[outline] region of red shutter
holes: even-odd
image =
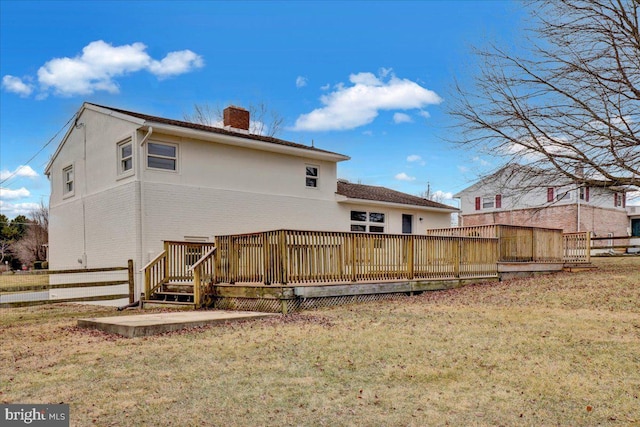
[[[495,207],[496,209],[500,209],[501,207],[501,195],[499,194],[495,196]]]
[[[550,187],[548,187],[547,190],[547,202],[553,202],[554,198],[554,188]]]
[[[589,202],[589,198],[590,196],[589,191],[589,187],[586,187],[585,190],[585,202]]]
[[[614,207],[617,207],[618,205],[618,193],[614,193]]]
[[[476,197],[475,200],[475,210],[480,210],[481,204],[481,199],[480,197]]]

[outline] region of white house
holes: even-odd
[[[133,258],[137,270],[161,251],[163,240],[211,242],[218,235],[286,229],[383,233],[425,233],[428,228],[448,227],[455,208],[385,188],[348,183],[337,180],[337,163],[348,160],[348,156],[296,143],[249,133],[249,112],[236,107],[228,107],[224,113],[224,128],[217,128],[86,103],[78,111],[75,123],[66,134],[46,169],[51,184],[50,209],[50,265],[52,269],[75,267],[99,267],[120,265]]]
[[[454,197],[460,199],[461,215],[461,225],[468,226],[490,224],[506,224],[558,228],[562,228],[564,232],[589,231],[596,236],[629,236],[631,229],[630,221],[626,211],[626,188],[603,186],[584,186],[566,182],[560,182],[553,187],[538,181],[522,166],[510,165],[457,193]]]

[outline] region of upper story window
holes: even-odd
[[[319,173],[319,169],[317,166],[307,165],[306,166],[306,176],[305,181],[306,183],[306,187],[313,188],[317,188],[318,186]]]
[[[172,144],[156,143],[147,143],[147,165],[149,168],[175,171],[177,170],[177,146]]]
[[[74,186],[74,172],[73,165],[69,165],[63,169],[63,174],[62,172],[63,180],[63,195],[73,195],[75,187]]]
[[[616,207],[620,207],[625,208],[626,206],[626,197],[625,193],[621,193],[618,192],[614,193],[614,206]]]
[[[589,187],[580,187],[579,192],[579,197],[581,201],[589,202],[590,200],[590,191]]]
[[[384,233],[385,227],[385,213],[358,211],[351,211],[350,217],[352,222],[351,227],[351,231],[377,233]]]
[[[133,171],[133,146],[131,140],[127,140],[118,144],[118,161],[119,165],[118,174],[124,174],[130,171]]]
[[[502,195],[499,194],[494,196],[480,197],[475,197],[475,210],[494,209],[494,208],[499,209],[502,207]]]

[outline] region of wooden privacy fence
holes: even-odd
[[[279,230],[260,233],[216,237],[217,251],[215,255],[215,281],[225,283],[249,282],[270,284],[348,282],[380,280],[496,277],[497,273],[498,240],[494,238],[373,234],[345,232],[324,232]]]
[[[548,263],[558,263],[564,261],[563,252],[564,242],[562,230],[534,227],[494,224],[488,225],[426,230],[428,235],[447,236],[471,236],[494,237],[500,240],[498,262],[525,262]]]
[[[130,304],[134,302],[134,288],[133,261],[129,260],[127,266],[120,267],[60,270],[43,270],[0,275],[0,308],[28,306],[57,303],[72,302],[104,301],[128,298]],[[128,292],[124,293],[122,289],[125,284]]]

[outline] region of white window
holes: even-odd
[[[63,176],[63,195],[73,195],[74,191],[74,175],[73,164],[64,168],[62,176]]]
[[[305,166],[306,170],[306,178],[305,176],[306,187],[313,188],[317,188],[318,186],[319,172],[319,167],[311,165],[307,165]]]
[[[153,169],[158,169],[176,171],[177,169],[177,146],[172,144],[156,143],[147,143],[147,167]]]
[[[569,190],[564,190],[556,189],[556,201],[567,200],[571,200],[571,191]]]
[[[118,161],[119,165],[118,174],[124,174],[128,172],[133,171],[133,146],[131,140],[127,140],[118,144]]]
[[[351,231],[377,233],[384,233],[385,227],[385,220],[386,216],[385,213],[361,211],[351,211],[350,217],[351,219]]]
[[[493,209],[495,206],[495,198],[493,197],[483,197],[482,200],[482,209]]]

